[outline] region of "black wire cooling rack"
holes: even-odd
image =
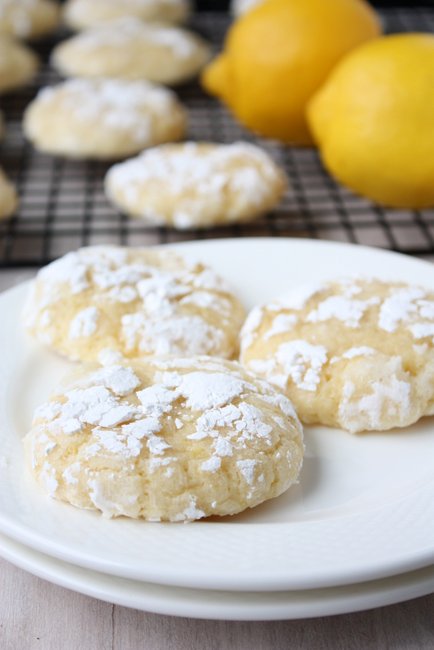
[[[41,86],[57,82],[58,78],[46,63],[34,85],[22,92],[5,96],[1,104],[6,118],[7,135],[0,149],[0,162],[17,186],[20,197],[20,210],[14,218],[0,223],[0,267],[39,266],[68,251],[83,245],[107,243],[141,245],[219,237],[266,236],[310,237],[378,246],[405,253],[418,255],[434,253],[434,210],[413,211],[385,209],[354,195],[333,181],[323,169],[314,150],[280,146],[273,142],[258,139],[240,127],[217,101],[207,96],[194,84],[179,89],[179,95],[188,108],[190,115],[189,139],[231,142],[241,139],[259,143],[275,160],[286,168],[291,181],[291,187],[282,203],[274,212],[253,223],[199,231],[179,232],[169,228],[150,226],[121,214],[108,203],[104,195],[103,180],[108,165],[93,161],[70,161],[38,153],[23,139],[21,125],[23,110]],[[434,31],[434,10],[420,8],[400,9],[383,10],[386,31]],[[227,15],[215,13],[202,13],[195,16],[192,26],[219,48],[228,24]],[[58,38],[38,45],[39,55],[44,61]]]

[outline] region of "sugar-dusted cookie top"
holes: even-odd
[[[186,122],[186,112],[172,91],[145,81],[133,81],[109,79],[73,79],[54,86],[43,88],[27,108],[24,117],[24,133],[35,146],[45,152],[76,158],[87,157],[105,159],[116,159],[135,154],[149,146],[180,139],[184,134]]]
[[[434,293],[419,287],[359,278],[296,288],[282,298],[256,308],[251,312],[243,328],[241,338],[241,359],[245,366],[282,388],[293,401],[302,421],[341,427],[350,431],[381,430],[405,426],[434,411]]]
[[[33,53],[31,49],[9,37],[0,34],[0,95],[28,84],[36,74],[39,64],[37,56]]]
[[[237,351],[238,335],[244,316],[243,307],[221,279],[211,270],[201,264],[191,263],[167,249],[127,248],[111,246],[81,248],[61,258],[41,270],[36,277],[26,308],[26,324],[29,332],[40,341],[72,359],[89,361],[98,360],[101,351],[108,350],[115,351],[129,358],[158,354],[194,355],[201,353],[231,358]]]
[[[64,21],[71,29],[80,30],[100,25],[104,23],[128,16],[132,16],[145,21],[156,21],[167,24],[184,22],[187,18],[191,9],[189,0],[67,0],[64,9]]]
[[[125,516],[156,521],[178,521],[198,519],[212,515],[234,514],[280,494],[296,481],[301,467],[303,454],[302,429],[289,400],[270,385],[249,374],[237,363],[206,357],[184,359],[154,358],[147,362],[110,366],[95,371],[83,370],[80,379],[57,393],[36,410],[32,427],[25,440],[29,462],[37,479],[48,494],[82,508],[99,510],[106,516]]]
[[[52,0],[0,0],[0,34],[12,35],[18,38],[29,39],[45,36],[54,31],[58,26],[60,18],[60,8],[58,3]]]
[[[196,76],[210,58],[210,49],[207,43],[199,36],[187,30],[167,25],[148,24],[132,17],[126,17],[101,26],[88,29],[64,41],[54,48],[51,60],[54,67],[64,76],[121,78],[130,80],[143,79],[153,82],[171,85],[186,81]]]
[[[156,223],[171,225],[178,229],[199,228],[251,220],[265,213],[278,203],[287,187],[286,173],[259,147],[243,142],[238,142],[228,145],[200,142],[189,142],[178,144],[161,146],[147,151],[135,158],[112,167],[106,176],[105,187],[108,198],[127,214]]]

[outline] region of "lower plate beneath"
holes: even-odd
[[[384,579],[340,587],[308,590],[276,592],[237,592],[193,589],[165,586],[125,579],[85,569],[53,558],[0,535],[0,556],[32,574],[68,589],[112,603],[154,613],[194,618],[225,620],[275,620],[307,618],[354,612],[400,602],[432,593],[434,589],[434,566]]]

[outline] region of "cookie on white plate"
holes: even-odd
[[[72,79],[55,86],[43,88],[25,111],[23,125],[25,135],[37,149],[49,153],[74,158],[90,158],[114,160],[132,155],[152,145],[179,140],[184,134],[186,126],[186,112],[172,91],[148,82],[107,79]]]
[[[38,58],[31,49],[8,36],[0,35],[0,94],[3,94],[26,85],[32,80],[38,71],[39,63]]]
[[[213,515],[233,515],[279,495],[298,479],[303,457],[302,429],[290,401],[271,386],[248,373],[237,363],[208,357],[158,358],[127,365],[108,366],[98,370],[83,370],[79,379],[60,390],[36,410],[31,430],[24,441],[32,471],[46,493],[81,508],[98,510],[108,517],[124,516],[152,521],[189,521]]]
[[[25,39],[31,39],[45,36],[53,32],[58,26],[60,19],[60,8],[57,2],[50,0],[0,0],[0,34],[6,34]]]
[[[228,145],[200,142],[189,142],[172,145],[165,145],[148,150],[135,158],[113,166],[106,175],[105,188],[108,198],[121,210],[131,216],[141,218],[152,223],[169,225],[179,229],[203,228],[253,220],[276,206],[287,188],[287,178],[285,172],[261,149],[248,143],[238,142]]]
[[[195,77],[210,58],[210,47],[201,37],[187,30],[172,26],[145,23],[136,18],[128,17],[101,26],[88,29],[62,42],[54,48],[51,58],[52,64],[59,73],[68,77],[105,77],[135,80],[142,79],[157,83],[173,85],[187,81]]]
[[[18,196],[14,185],[7,177],[0,167],[0,219],[6,218],[12,216],[18,207]]]
[[[283,389],[293,402],[302,421],[340,427],[349,431],[383,430],[410,425],[423,416],[434,414],[434,293],[420,287],[371,279],[356,278],[297,288],[283,297],[253,310],[244,325],[241,336],[241,362],[249,369]]]
[[[184,23],[189,16],[191,9],[189,0],[67,0],[64,7],[63,20],[70,28],[78,31],[128,16],[132,16],[147,22],[159,22],[169,24]]]
[[[129,358],[166,354],[188,355],[203,354],[231,357],[237,353],[239,331],[244,318],[244,309],[219,276],[202,264],[191,263],[168,249],[138,248],[127,248],[112,246],[96,246],[80,249],[61,258],[41,270],[36,277],[26,309],[26,323],[29,333],[44,344],[74,360],[97,361],[102,353],[105,359],[107,350]]]

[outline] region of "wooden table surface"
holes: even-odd
[[[0,650],[206,650],[278,650],[282,649],[331,650],[434,650],[434,595],[418,598],[404,603],[353,614],[293,621],[259,622],[207,621],[150,614],[103,602],[62,588],[35,577],[0,558]],[[2,271],[0,275],[0,292],[30,277],[35,272],[21,271]]]

